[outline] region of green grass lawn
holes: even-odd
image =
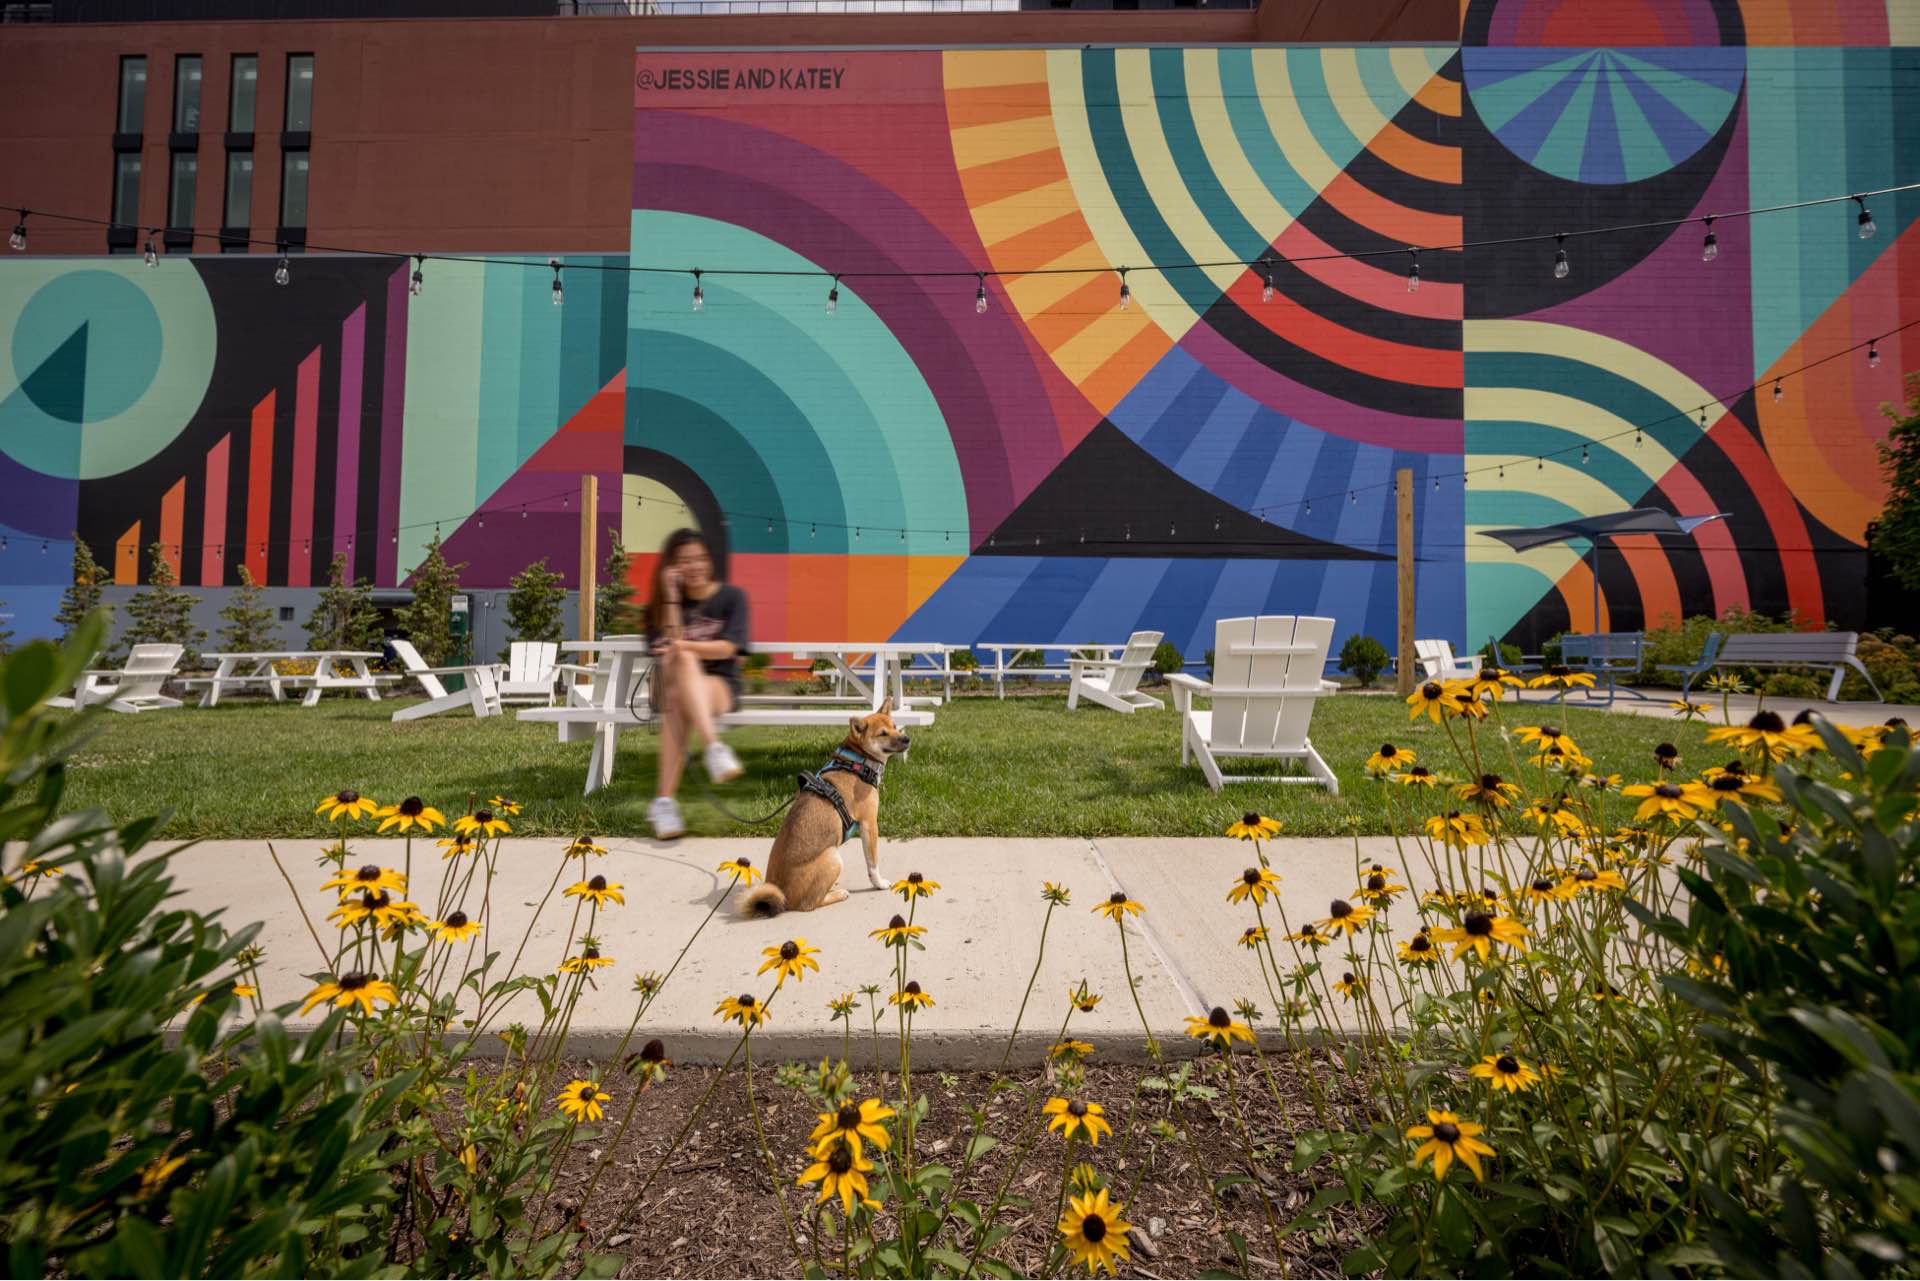
[[[552,726],[451,714],[397,725],[389,720],[396,703],[330,697],[318,707],[247,703],[103,717],[69,771],[66,801],[72,807],[101,805],[120,820],[170,809],[163,835],[174,837],[322,836],[334,829],[312,813],[320,797],[350,787],[389,803],[416,793],[452,816],[498,792],[524,803],[516,835],[644,834],[658,742],[653,729],[623,731],[613,787],[582,797],[588,744],[559,744]],[[1171,710],[1122,716],[1103,710],[1066,711],[1063,696],[963,697],[938,711],[936,724],[917,732],[913,753],[889,770],[881,826],[887,836],[1024,836],[1205,835],[1249,809],[1274,815],[1295,835],[1338,834],[1355,815],[1364,833],[1387,833],[1389,814],[1381,787],[1366,777],[1362,762],[1383,740],[1414,749],[1436,769],[1453,760],[1444,730],[1425,721],[1409,723],[1405,708],[1392,696],[1345,694],[1320,705],[1311,736],[1342,782],[1340,797],[1307,785],[1244,784],[1213,794],[1196,766],[1179,765],[1179,726]],[[1506,704],[1500,709],[1510,725],[1556,722],[1603,768],[1639,782],[1654,773],[1649,748],[1662,738],[1675,743],[1693,768],[1710,762],[1700,726],[1592,711]],[[722,791],[728,806],[745,817],[766,813],[792,793],[796,771],[821,765],[838,736],[817,729],[745,729],[729,735],[749,773]],[[692,834],[718,836],[743,832],[709,802],[707,786],[696,764],[680,792]],[[1279,762],[1248,762],[1244,772],[1287,769]]]

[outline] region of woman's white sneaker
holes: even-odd
[[[656,839],[665,840],[677,839],[685,834],[685,826],[678,805],[672,797],[657,797],[652,801],[649,811],[649,817]]]
[[[742,775],[744,770],[735,753],[722,741],[716,739],[704,751],[704,766],[711,780],[716,783],[726,783]]]

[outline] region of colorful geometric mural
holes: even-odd
[[[564,256],[565,305],[553,307],[545,254],[428,264],[419,296],[396,259],[307,256],[282,289],[259,257],[0,261],[0,595],[30,635],[53,613],[76,529],[121,582],[138,581],[144,544],[162,541],[187,584],[314,584],[337,551],[378,584],[400,583],[437,529],[472,586],[498,586],[538,557],[573,578],[581,476],[598,476],[605,527],[642,552],[683,522],[703,527],[751,594],[762,637],[1097,641],[1152,627],[1197,659],[1220,615],[1310,611],[1382,638],[1394,634],[1394,473],[1414,473],[1419,631],[1479,645],[1490,633],[1525,641],[1596,622],[1582,545],[1512,553],[1482,531],[1643,504],[1728,516],[1686,540],[1624,539],[1600,559],[1600,624],[1621,629],[1735,605],[1851,624],[1861,614],[1865,528],[1883,499],[1874,448],[1920,346],[1895,330],[1920,320],[1920,198],[1875,198],[1876,236],[1857,237],[1851,202],[1713,223],[1717,256],[1702,259],[1707,216],[1920,180],[1920,20],[1903,0],[1466,0],[1458,45],[638,53],[629,255]],[[1677,219],[1684,225],[1567,239],[1564,277],[1542,233]],[[1877,336],[1880,365],[1859,354],[1794,370]]]

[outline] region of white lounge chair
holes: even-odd
[[[500,664],[476,664],[429,667],[409,640],[390,640],[389,644],[406,669],[407,674],[419,683],[428,696],[428,701],[403,708],[393,714],[392,720],[397,722],[417,719],[469,706],[476,717],[498,715],[502,709],[499,682]],[[463,677],[464,689],[450,693],[439,677],[455,675]]]
[[[179,707],[182,700],[164,696],[162,690],[165,682],[175,674],[184,652],[180,644],[134,644],[122,669],[94,669],[83,672],[73,696],[48,699],[49,706],[79,708],[101,704],[116,712],[132,713],[150,709]]]
[[[1311,743],[1307,732],[1316,701],[1339,688],[1322,676],[1335,625],[1333,619],[1317,617],[1263,616],[1218,621],[1212,682],[1204,682],[1177,672],[1169,677],[1182,723],[1182,764],[1192,752],[1214,791],[1231,782],[1318,783],[1337,796],[1338,780]],[[1255,757],[1302,760],[1309,773],[1295,776],[1236,776],[1222,773],[1220,758]],[[1210,699],[1211,711],[1194,709],[1194,698]]]
[[[1481,665],[1476,655],[1464,659],[1456,659],[1449,640],[1445,639],[1415,640],[1414,646],[1416,658],[1426,679],[1439,680],[1463,679],[1477,675]]]
[[[510,644],[508,660],[499,682],[499,692],[502,703],[536,703],[554,706],[559,679],[558,664],[558,645],[554,642],[514,642]]]
[[[1164,708],[1164,700],[1138,691],[1139,682],[1152,665],[1154,654],[1164,635],[1156,631],[1141,631],[1133,634],[1115,657],[1095,659],[1070,658],[1070,683],[1067,705],[1073,711],[1081,699],[1126,714],[1145,708]]]

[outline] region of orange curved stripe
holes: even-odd
[[[1397,169],[1430,182],[1458,186],[1462,180],[1462,154],[1459,148],[1436,145],[1414,136],[1390,121],[1367,145],[1368,150]]]
[[[1143,328],[1079,384],[1082,394],[1104,415],[1111,412],[1167,352],[1172,344],[1163,331],[1156,326],[1149,325]]]
[[[1462,220],[1456,215],[1433,214],[1413,209],[1389,200],[1361,184],[1344,171],[1322,190],[1320,197],[1351,220],[1380,234],[1414,245],[1441,245],[1459,243]]]
[[[978,165],[959,171],[970,209],[978,210],[999,200],[1037,190],[1066,180],[1067,176],[1056,146],[989,164]],[[1084,224],[1076,209],[1070,216]]]
[[[1593,577],[1587,562],[1583,559],[1574,563],[1555,585],[1566,607],[1569,619],[1569,630],[1575,632],[1610,631],[1610,608],[1603,589],[1600,598],[1600,617],[1597,627],[1593,619],[1592,601]]]
[[[1734,464],[1763,512],[1779,556],[1790,604],[1803,620],[1817,621],[1825,618],[1821,575],[1803,519],[1771,455],[1736,416],[1728,414],[1708,434]]]
[[[1614,541],[1634,580],[1640,599],[1644,628],[1680,622],[1684,616],[1677,582],[1666,551],[1654,535],[1619,536]]]
[[[1716,617],[1735,606],[1745,609],[1751,607],[1750,595],[1738,551],[1734,546],[1732,532],[1725,521],[1714,521],[1696,528],[1692,537],[1700,550],[1714,600],[1713,611]],[[1714,512],[1716,507],[1709,494],[1685,465],[1677,463],[1655,483],[1680,515],[1700,515]]]
[[[1436,114],[1451,117],[1461,116],[1461,82],[1435,74],[1414,96],[1414,100]]]
[[[1032,83],[950,88],[945,91],[949,128],[958,129],[1051,114],[1051,101],[1048,83],[1043,80]]]

